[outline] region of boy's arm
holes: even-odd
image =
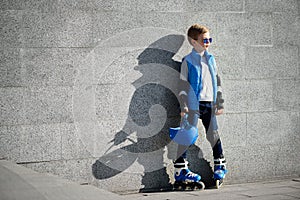
[[[179,100],[181,111],[182,112],[188,112],[187,101],[187,92],[189,87],[188,78],[188,68],[186,60],[183,60],[181,65],[180,72],[179,92]]]
[[[217,112],[221,110],[223,110],[218,114],[222,114],[224,107],[224,100],[222,96],[221,78],[220,77],[218,73],[218,69],[217,68],[215,59],[213,59],[213,64],[215,68],[216,77],[217,81],[217,93],[216,104]]]
[[[217,76],[217,85],[218,89],[217,94],[216,104],[217,110],[225,109],[224,108],[224,100],[222,96],[222,92],[221,81],[220,77],[217,73],[216,78]]]

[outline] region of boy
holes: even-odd
[[[206,131],[206,137],[210,143],[213,151],[214,163],[214,178],[216,182],[217,189],[218,188],[227,172],[225,164],[226,162],[223,153],[222,144],[218,132],[218,128],[216,116],[222,114],[224,109],[221,88],[220,76],[218,76],[214,57],[207,51],[212,41],[208,28],[205,27],[198,24],[193,24],[188,30],[187,34],[189,43],[192,45],[193,49],[191,53],[184,57],[181,67],[180,77],[181,81],[180,86],[180,91],[179,95],[181,108],[181,116],[188,115],[188,120],[190,124],[197,127],[198,119],[199,117],[201,119]],[[199,182],[201,178],[199,175],[190,171],[187,166],[186,155],[187,146],[180,146],[178,149],[178,154],[177,159],[174,163],[175,171],[175,177],[176,183],[189,182]]]

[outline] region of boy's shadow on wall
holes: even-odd
[[[178,82],[179,80],[179,69],[181,63],[173,60],[173,56],[177,53],[184,41],[184,36],[180,35],[167,35],[153,43],[138,56],[138,65],[134,68],[144,74],[141,78],[133,83],[136,88],[129,107],[128,118],[122,130],[116,133],[112,141],[112,145],[108,150],[115,145],[119,145],[126,142],[131,144],[122,147],[109,153],[105,154],[96,161],[92,166],[92,172],[95,178],[101,180],[110,178],[119,174],[127,169],[136,161],[144,167],[144,173],[142,179],[142,185],[145,187],[139,192],[154,191],[164,189],[171,189],[170,180],[163,158],[165,148],[171,142],[168,133],[170,127],[177,127],[180,121],[179,114],[179,104],[175,92],[158,83],[149,82],[141,86],[136,86],[140,79],[148,79],[154,76],[161,71],[154,71],[151,67],[156,64],[167,66],[178,72]],[[198,147],[194,145],[189,149],[188,158],[191,164],[190,169],[195,172],[201,175],[206,186],[213,185],[212,174],[212,170],[208,162],[198,155],[203,155],[202,150]],[[144,137],[146,133],[140,133],[136,126],[145,127],[151,123],[151,119],[149,113],[151,107],[157,104],[165,108],[166,116],[166,122],[161,130],[154,130],[158,133],[149,133],[149,137]],[[128,137],[135,132],[137,136],[136,141]],[[168,79],[168,74],[164,74],[164,78]],[[143,138],[138,136],[143,134]]]

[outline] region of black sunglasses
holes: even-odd
[[[203,40],[204,45],[205,44],[212,43],[212,38],[206,38],[204,39]]]

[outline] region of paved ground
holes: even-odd
[[[285,180],[270,182],[233,185],[227,185],[218,190],[212,189],[202,191],[182,192],[170,192],[160,193],[138,194],[134,194],[128,196],[138,200],[173,200],[177,199],[194,200],[198,200],[202,199],[207,200],[266,200],[276,200],[278,199],[283,200],[287,200],[300,199],[300,180],[295,179],[293,180]]]
[[[294,179],[282,180],[271,182],[252,183],[236,185],[227,185],[218,190],[212,189],[202,191],[182,192],[169,192],[147,193],[143,193],[123,195],[118,195],[92,186],[82,185],[72,182],[47,174],[41,174],[7,161],[2,160],[0,163],[0,200],[97,200],[103,199],[108,200],[126,199],[149,200],[171,200],[175,199],[198,200],[200,199],[211,200],[219,199],[224,200],[228,199],[233,200],[253,199],[257,200],[282,199],[280,200],[300,199],[300,178]]]

